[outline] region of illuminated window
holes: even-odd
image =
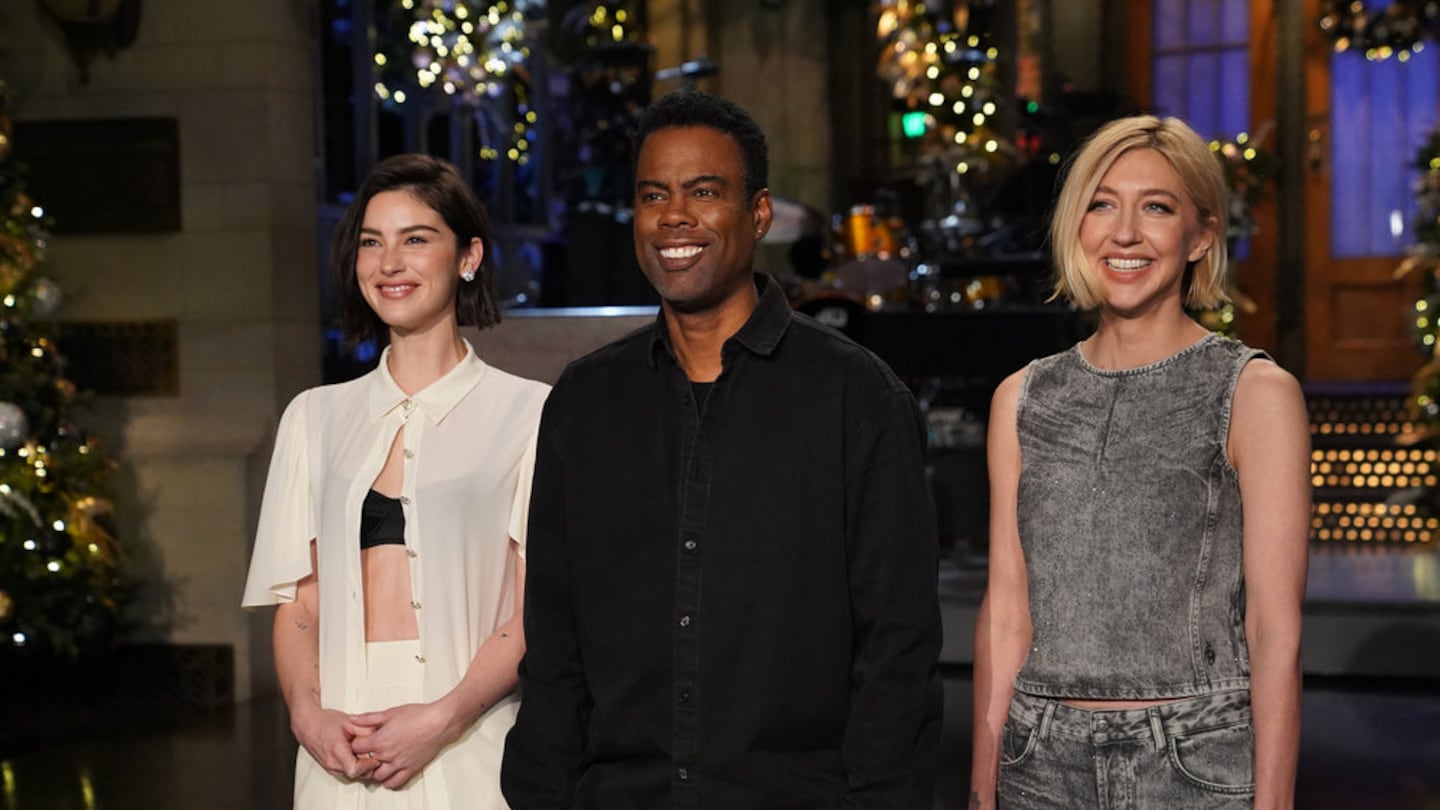
[[[1154,7],[1153,54],[1153,103],[1157,114],[1181,117],[1206,138],[1229,138],[1250,129],[1250,48],[1249,3],[1244,0],[1157,0]]]
[[[1331,56],[1331,246],[1333,258],[1399,255],[1414,243],[1413,223],[1417,212],[1412,190],[1420,172],[1410,164],[1440,117],[1440,47],[1427,42],[1428,46],[1402,61],[1399,57],[1370,62],[1359,49],[1350,49]],[[1378,0],[1369,0],[1363,4],[1372,9],[1381,4]]]

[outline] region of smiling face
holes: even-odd
[[[1214,227],[1202,221],[1179,176],[1166,158],[1153,148],[1136,148],[1123,153],[1104,174],[1081,219],[1079,239],[1085,262],[1103,289],[1104,307],[1121,315],[1135,315],[1165,305],[1179,309],[1186,266],[1204,256],[1214,240]]]
[[[358,286],[365,301],[390,330],[393,337],[456,326],[455,301],[462,271],[478,268],[484,250],[478,237],[462,250],[454,233],[439,214],[407,190],[390,190],[374,195],[367,204],[361,227],[355,269]]]
[[[634,233],[637,262],[668,310],[683,313],[714,313],[756,299],[752,276],[754,245],[769,226],[772,207],[768,190],[759,190],[751,200],[744,193],[744,160],[739,145],[729,135],[706,126],[661,128],[647,136],[637,159]]]

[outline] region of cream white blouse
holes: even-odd
[[[324,707],[350,713],[360,711],[366,665],[363,596],[359,550],[361,503],[384,464],[396,433],[403,427],[404,476],[401,495],[414,610],[417,618],[425,700],[437,700],[459,683],[483,641],[514,613],[514,552],[523,557],[536,432],[548,386],[508,374],[483,363],[467,341],[464,359],[450,372],[411,398],[398,387],[387,370],[388,348],[375,371],[353,381],[306,390],[291,402],[280,421],[242,605],[253,607],[293,601],[298,581],[310,574],[309,542],[316,539],[319,607],[320,699]],[[424,771],[441,796],[463,797],[460,807],[504,807],[497,788],[503,741],[518,709],[518,695],[502,699]],[[342,797],[359,784],[342,785],[336,808],[353,805]],[[473,804],[482,796],[494,796],[493,803]],[[455,804],[442,799],[436,810]]]

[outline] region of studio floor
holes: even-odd
[[[289,783],[294,751],[278,698],[247,702],[209,716],[194,718],[169,729],[115,729],[92,739],[35,751],[0,763],[0,806],[5,810],[245,810],[289,807]],[[1326,680],[1306,683],[1303,712],[1304,727],[1297,807],[1303,810],[1440,810],[1440,688],[1440,684]],[[945,680],[946,722],[934,809],[964,808],[968,776],[971,683],[968,670],[948,670]]]
[[[1297,807],[1303,810],[1440,810],[1440,678],[1433,674],[1440,636],[1440,547],[1392,548],[1335,545],[1313,547],[1306,615],[1306,677]],[[79,740],[30,746],[0,763],[0,810],[261,810],[288,808],[295,747],[280,699],[267,697],[180,720],[113,727]],[[964,663],[945,667],[945,724],[934,809],[964,808],[968,790],[971,672]],[[957,572],[951,586],[941,585],[948,624],[972,621],[984,568]],[[23,700],[23,696],[3,695],[0,700]]]

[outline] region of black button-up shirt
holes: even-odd
[[[723,371],[701,403],[672,355],[664,319],[573,363],[555,385],[542,417],[528,532],[522,707],[507,742],[501,782],[513,810],[549,808],[928,808],[932,800],[928,775],[939,740],[940,700],[935,524],[923,472],[923,428],[914,400],[889,368],[862,347],[790,310],[777,284],[757,276],[763,295],[749,321],[722,347]]]

